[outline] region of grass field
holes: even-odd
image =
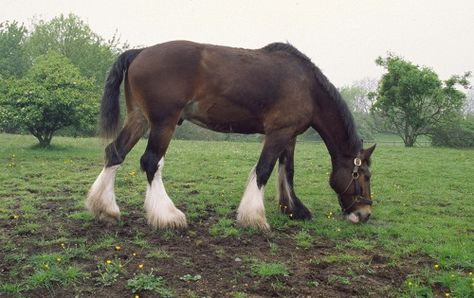
[[[267,217],[273,231],[265,234],[235,226],[235,214],[248,173],[257,160],[261,145],[257,143],[173,141],[166,157],[164,180],[168,192],[178,207],[186,213],[189,225],[186,231],[154,231],[147,226],[142,207],[147,180],[139,167],[139,159],[144,150],[145,142],[141,141],[128,156],[117,176],[116,193],[122,216],[121,223],[111,227],[102,226],[83,208],[87,190],[102,168],[103,142],[97,139],[54,138],[51,149],[37,149],[33,137],[0,134],[0,297],[136,297],[299,297],[437,297],[474,297],[474,186],[473,179],[474,151],[433,148],[407,148],[382,144],[374,152],[372,188],[375,197],[374,212],[368,224],[354,225],[341,219],[337,200],[327,182],[330,169],[329,157],[323,144],[299,143],[296,150],[295,181],[296,192],[314,215],[313,220],[305,222],[293,221],[280,214],[275,198],[274,176],[265,190]]]

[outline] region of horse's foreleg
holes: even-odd
[[[266,136],[263,148],[258,162],[255,168],[252,170],[248,179],[246,188],[237,212],[237,220],[240,225],[246,227],[254,227],[263,230],[269,230],[269,226],[266,219],[264,204],[264,188],[270,176],[276,162],[281,153],[292,138],[292,134],[285,132],[278,132]]]
[[[120,219],[120,211],[115,199],[114,186],[116,172],[128,153],[133,147],[145,132],[148,126],[142,115],[137,112],[137,114],[129,114],[126,124],[114,141],[105,148],[105,166],[93,184],[89,191],[86,202],[86,207],[95,214],[96,218],[100,221],[108,223],[112,223]]]
[[[141,159],[141,167],[146,172],[148,181],[145,202],[145,209],[148,221],[151,226],[155,228],[185,228],[187,225],[185,216],[174,204],[166,192],[162,179],[162,169],[164,165],[163,157],[170,142],[176,122],[169,125],[163,124],[152,127],[146,150]]]
[[[295,193],[293,184],[294,170],[294,152],[296,137],[285,149],[281,154],[279,158],[278,176],[277,183],[277,197],[281,211],[286,214],[292,219],[311,219],[311,213],[298,198]]]

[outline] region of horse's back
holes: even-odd
[[[271,118],[279,118],[277,126],[290,125],[282,121],[301,121],[304,111],[299,111],[298,106],[308,106],[300,102],[308,89],[305,80],[305,71],[294,57],[283,52],[277,53],[259,49],[254,50],[196,43],[187,41],[172,41],[147,48],[140,53],[130,66],[128,75],[132,91],[137,97],[145,111],[161,118],[166,111],[185,109],[184,118],[214,130],[247,133],[265,133],[265,118],[272,113]],[[292,108],[298,116],[293,117],[287,113]]]

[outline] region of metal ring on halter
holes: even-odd
[[[357,158],[354,158],[354,165],[358,167],[362,165],[362,161],[359,157],[355,157]]]

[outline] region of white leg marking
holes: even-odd
[[[151,185],[147,186],[146,196],[144,204],[149,224],[155,228],[183,228],[187,227],[186,218],[183,212],[176,208],[166,191],[162,180],[161,173],[164,163],[163,157],[158,164],[159,168],[155,175]]]
[[[278,202],[280,199],[282,194],[280,193],[281,189],[283,186],[283,190],[288,199],[288,202],[289,206],[284,206],[292,210],[293,210],[294,204],[291,194],[290,188],[287,177],[286,172],[285,166],[283,165],[279,165],[278,173],[277,186],[277,196]]]
[[[104,167],[102,171],[94,182],[89,191],[86,202],[86,208],[93,212],[100,221],[111,222],[119,220],[120,216],[120,211],[115,199],[114,186],[115,178],[119,165],[108,167]]]
[[[256,173],[254,168],[251,172],[248,180],[246,188],[238,209],[237,216],[237,220],[240,225],[246,227],[254,227],[263,230],[269,230],[270,228],[266,220],[265,214],[264,201],[263,202],[264,194],[264,187],[258,189]]]

